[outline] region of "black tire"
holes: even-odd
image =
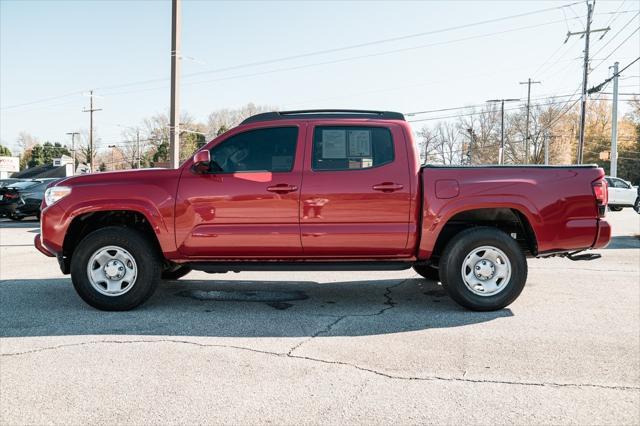
[[[22,221],[23,217],[21,216],[13,215],[11,215],[9,216],[11,220],[16,221]]]
[[[429,265],[414,265],[413,268],[417,273],[423,277],[428,280],[436,281],[440,281],[439,269]]]
[[[624,208],[620,206],[609,206],[610,211],[618,212],[622,210]]]
[[[633,207],[636,212],[639,213],[640,213],[640,197],[638,197],[635,202]]]
[[[164,280],[177,280],[181,278],[191,272],[191,268],[184,266],[180,266],[175,269],[170,269],[162,272],[161,277]]]
[[[515,301],[522,291],[526,282],[528,271],[526,257],[516,241],[504,232],[492,227],[476,227],[461,232],[451,239],[445,249],[439,264],[441,281],[448,294],[459,304],[468,309],[478,311],[492,311],[502,309]],[[508,259],[511,266],[511,275],[508,281],[500,283],[501,290],[493,295],[479,295],[473,292],[465,283],[462,272],[463,263],[468,255],[481,246],[489,246],[494,247],[502,251]]]
[[[161,269],[161,263],[156,249],[146,236],[133,229],[113,226],[100,229],[89,234],[83,238],[74,251],[71,262],[71,276],[74,287],[81,298],[90,305],[98,309],[108,311],[124,311],[132,309],[145,302],[154,292],[160,279]],[[91,256],[101,248],[109,246],[117,246],[127,251],[134,259],[137,266],[137,276],[130,290],[121,295],[113,296],[102,294],[94,288],[89,279],[87,269]]]

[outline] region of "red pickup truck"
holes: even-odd
[[[603,170],[593,165],[559,167],[555,166],[449,167],[420,165],[410,126],[400,113],[374,111],[319,110],[263,113],[248,118],[237,127],[211,141],[177,169],[153,169],[82,175],[60,181],[48,189],[42,206],[41,231],[34,243],[42,253],[57,258],[63,273],[70,273],[74,287],[85,302],[102,310],[129,310],[149,299],[161,279],[176,279],[195,269],[212,273],[252,270],[396,270],[412,268],[423,277],[440,281],[454,300],[472,310],[497,310],[513,302],[522,291],[527,277],[527,257],[566,256],[574,260],[589,260],[599,255],[577,252],[606,246],[610,238],[610,225],[603,219],[608,196]]]

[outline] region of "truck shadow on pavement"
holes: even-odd
[[[152,298],[145,304],[134,310],[126,312],[102,312],[89,307],[77,296],[69,279],[9,280],[0,283],[0,337],[125,334],[130,335],[210,336],[227,337],[293,337],[322,335],[327,336],[359,336],[395,333],[424,329],[457,327],[513,316],[510,308],[495,312],[472,312],[464,310],[447,297],[441,286],[434,282],[416,278],[400,279],[319,283],[308,281],[181,280],[162,283]]]
[[[605,249],[640,249],[640,235],[633,236],[631,235],[624,236],[613,236],[609,244]]]

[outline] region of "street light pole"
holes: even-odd
[[[108,147],[112,149],[112,160],[111,162],[112,166],[112,170],[115,170],[115,150],[117,146],[115,145],[108,145]]]
[[[613,89],[612,112],[611,132],[612,130],[611,143],[610,168],[610,176],[617,177],[617,166],[618,152],[617,145],[618,131],[617,127],[618,93],[618,71],[619,63],[615,62],[613,66]]]
[[[71,152],[72,150],[73,166],[73,175],[75,175],[76,167],[76,160],[75,141],[75,135],[79,135],[81,133],[77,132],[68,132],[67,135],[71,135],[72,147]]]

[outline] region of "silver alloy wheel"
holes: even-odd
[[[129,252],[122,248],[117,246],[107,246],[99,249],[91,256],[87,266],[87,272],[90,283],[95,290],[104,295],[113,297],[122,295],[129,291],[134,286],[137,276],[137,265],[135,259]]]
[[[481,296],[493,296],[501,292],[506,288],[511,276],[511,264],[508,258],[504,252],[497,248],[492,246],[482,246],[476,248],[467,255],[463,263],[461,272],[463,280],[468,289],[475,294]]]

